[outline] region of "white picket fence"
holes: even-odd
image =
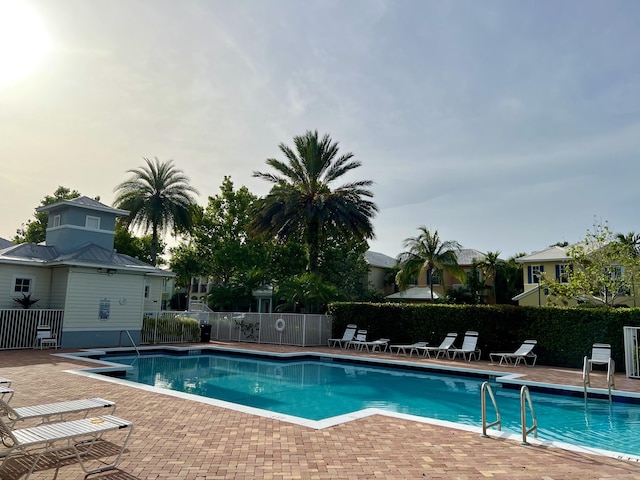
[[[0,311],[0,350],[33,348],[35,344],[36,334],[38,325],[47,325],[51,327],[51,332],[59,339],[61,338],[64,310],[36,309],[4,309]]]

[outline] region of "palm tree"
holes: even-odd
[[[501,267],[504,261],[499,258],[500,252],[496,251],[497,252],[487,252],[484,257],[484,258],[478,265],[484,274],[487,279],[492,278],[493,280],[494,303],[497,303],[496,286],[496,278],[497,274]]]
[[[420,232],[418,236],[405,239],[402,246],[407,250],[399,255],[397,259],[400,270],[395,278],[399,286],[403,290],[422,273],[427,272],[430,286],[431,296],[433,300],[433,277],[434,271],[441,272],[448,272],[460,278],[464,276],[462,269],[458,266],[456,251],[463,247],[456,241],[441,241],[437,230],[432,233],[424,225],[418,228]]]
[[[640,254],[640,234],[639,234],[632,231],[626,234],[619,233],[615,235],[616,240],[620,245],[625,253],[627,253],[630,260],[631,272],[631,288],[633,297],[634,307],[636,306],[636,292],[634,274]]]
[[[332,189],[330,184],[362,164],[352,159],[353,153],[348,153],[338,156],[338,144],[325,134],[320,140],[317,131],[307,131],[304,135],[294,137],[295,151],[283,143],[278,146],[286,158],[286,162],[271,158],[265,162],[278,173],[253,172],[253,176],[274,184],[266,197],[257,201],[252,219],[249,224],[249,232],[254,235],[267,235],[279,240],[296,239],[305,246],[308,272],[314,273],[318,272],[321,243],[329,236],[338,233],[348,240],[354,237],[359,240],[372,239],[374,235],[371,221],[377,211],[376,205],[369,199],[374,195],[368,188],[373,182],[368,180],[351,182]]]
[[[172,161],[161,162],[156,158],[152,161],[144,157],[146,165],[140,168],[128,170],[133,176],[119,185],[113,190],[118,193],[113,204],[117,207],[131,212],[125,220],[127,227],[132,225],[141,227],[145,232],[152,231],[151,252],[151,263],[155,266],[157,262],[158,235],[170,227],[175,231],[187,230],[192,226],[196,205],[191,193],[198,193],[196,189],[189,184],[189,178],[184,175],[182,171],[175,168]]]

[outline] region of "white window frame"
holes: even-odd
[[[100,217],[95,216],[87,215],[85,221],[85,228],[93,230],[100,230]],[[95,226],[92,225],[95,224]]]
[[[11,294],[13,295],[22,294],[29,295],[34,292],[35,280],[35,276],[25,275],[14,275],[11,288]],[[16,290],[19,281],[24,281],[29,280],[29,287],[27,291],[20,289],[21,290]]]
[[[430,272],[427,284],[427,285],[431,286],[441,286],[442,284],[442,272],[438,270],[434,269]]]
[[[148,284],[146,284],[144,288],[144,297],[145,299],[149,299],[151,298],[151,294],[152,286]]]
[[[562,284],[566,284],[569,283],[569,279],[570,267],[568,264],[559,264],[559,268],[558,271],[559,275],[558,282]]]
[[[531,268],[532,280],[533,284],[540,284],[541,282],[542,273],[543,271],[541,269],[542,265],[532,265]]]
[[[59,214],[54,216],[52,222],[52,228],[59,227],[61,223],[61,215]]]

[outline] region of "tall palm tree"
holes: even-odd
[[[144,157],[146,165],[139,168],[128,170],[133,176],[119,185],[113,190],[118,193],[113,204],[117,207],[131,212],[125,220],[127,227],[131,225],[141,227],[145,232],[152,231],[151,252],[151,262],[155,266],[157,262],[158,235],[170,228],[176,232],[189,229],[192,225],[196,206],[195,200],[191,194],[198,194],[197,190],[189,184],[189,179],[182,171],[175,168],[172,161],[161,162],[156,158],[152,161]]]
[[[338,155],[338,143],[332,141],[328,134],[319,139],[317,131],[308,131],[303,135],[294,137],[295,150],[282,143],[278,145],[287,162],[272,158],[265,161],[276,173],[253,172],[253,176],[274,184],[267,196],[257,201],[249,229],[253,235],[266,235],[281,240],[295,238],[305,246],[307,258],[307,271],[314,273],[318,271],[321,245],[326,238],[337,233],[348,239],[354,237],[359,240],[374,238],[373,227],[371,221],[377,211],[377,206],[369,200],[373,195],[369,188],[373,181],[365,180],[347,183],[332,189],[331,184],[362,164],[352,159],[353,153]]]
[[[459,278],[463,278],[465,272],[458,266],[456,251],[463,247],[456,241],[441,241],[437,229],[432,233],[424,225],[418,228],[420,232],[418,236],[405,239],[403,245],[406,250],[398,256],[397,261],[400,269],[396,277],[396,281],[401,289],[405,289],[412,281],[425,272],[427,273],[427,278],[433,279],[434,271],[443,272],[448,272]],[[429,281],[431,294],[433,300],[433,281]]]

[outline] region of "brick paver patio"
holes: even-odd
[[[190,480],[238,479],[512,479],[640,479],[640,464],[636,462],[580,453],[544,446],[522,446],[518,441],[494,438],[483,438],[477,433],[377,415],[320,430],[313,429],[134,388],[75,375],[64,371],[85,367],[88,363],[51,356],[52,351],[1,351],[0,356],[0,376],[11,378],[16,392],[11,403],[16,406],[98,396],[118,402],[117,415],[134,422],[135,429],[118,469],[98,477],[112,480],[161,479]],[[581,371],[535,366],[507,370],[526,373],[531,380],[576,385],[581,385]],[[71,460],[59,469],[58,478],[64,480],[82,479],[84,475],[77,462]],[[640,381],[627,379],[620,372],[615,378],[619,390],[640,391]],[[12,462],[9,470],[0,472],[1,480],[12,480],[20,477],[25,471],[19,462]],[[414,361],[495,369],[485,361],[476,362],[419,360]],[[276,351],[303,351],[300,348],[242,344],[242,348]],[[45,465],[30,477],[36,479],[54,479],[55,469]],[[597,373],[592,386],[604,388],[605,380]],[[374,353],[375,357],[404,358],[386,353]],[[307,349],[328,352],[327,348]]]

